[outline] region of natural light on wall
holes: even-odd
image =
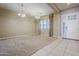
[[[49,29],[49,20],[45,19],[47,20],[41,20],[40,23],[41,29]]]

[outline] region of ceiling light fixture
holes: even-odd
[[[18,16],[22,17],[26,17],[26,14],[24,12],[24,8],[23,10],[24,6],[25,5],[21,4],[21,10],[18,14]]]
[[[21,13],[18,13],[18,16],[21,16]]]
[[[67,5],[70,5],[72,3],[67,3]]]
[[[36,19],[40,19],[40,16],[35,16]]]

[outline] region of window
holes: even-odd
[[[68,15],[68,20],[76,20],[76,15],[70,15],[69,17]]]
[[[41,20],[40,23],[41,29],[49,29],[49,20]]]

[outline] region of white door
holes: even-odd
[[[78,36],[79,33],[78,26],[79,28],[78,24],[79,26],[78,22],[77,15],[73,15],[69,16],[69,20],[68,18],[66,23],[67,24],[67,28],[66,33],[67,31],[66,36],[67,38],[78,39],[79,39],[79,34]]]
[[[64,31],[64,37],[67,38],[75,39],[79,39],[79,22],[78,15],[76,14],[68,14],[66,20],[65,22],[64,20],[64,24],[63,27],[64,25],[64,29],[65,33]]]
[[[61,20],[62,20],[61,25],[62,26],[61,29],[61,36],[64,38],[66,38],[67,28],[66,20],[67,22],[66,18],[68,18],[64,15],[62,15]]]

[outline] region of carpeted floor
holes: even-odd
[[[54,41],[55,41],[56,38],[45,37],[39,36],[19,36],[21,37],[9,38],[11,39],[0,40],[0,55],[3,56],[29,56],[33,54],[45,46],[49,44]]]

